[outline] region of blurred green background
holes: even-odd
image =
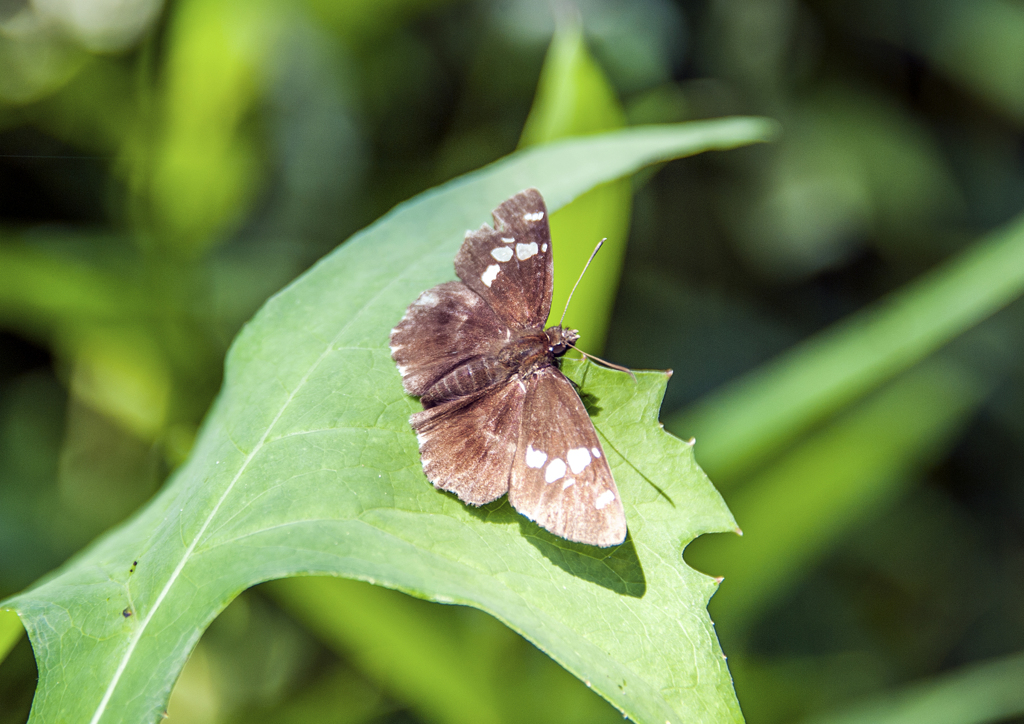
[[[614,0],[471,2],[448,0],[180,0],[0,0],[0,598],[23,589],[146,501],[183,457],[219,384],[225,348],[262,301],[359,228],[413,194],[530,144],[627,125],[756,113],[779,119],[785,132],[776,144],[694,157],[597,190],[553,219],[554,234],[613,238],[579,310],[591,316],[588,348],[629,367],[675,369],[662,415],[668,430],[697,440],[696,457],[722,491],[746,535],[700,538],[685,553],[692,566],[727,579],[710,605],[748,722],[1024,722],[1024,305],[1024,221],[1015,219],[1024,202],[1024,4],[1010,0]],[[433,605],[348,580],[306,579],[263,585],[235,601],[204,636],[171,697],[170,722],[294,722],[617,721],[620,715],[529,645],[478,611]],[[30,649],[14,614],[0,614],[0,724],[26,720],[37,675]],[[583,264],[567,253],[561,270]]]

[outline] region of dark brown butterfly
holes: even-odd
[[[494,226],[468,232],[454,263],[460,282],[446,282],[421,294],[390,334],[391,351],[408,394],[420,396],[425,410],[409,418],[417,433],[424,472],[434,485],[473,505],[484,505],[507,493],[515,510],[551,532],[569,540],[603,547],[623,543],[627,527],[618,491],[591,420],[572,384],[559,370],[558,359],[579,338],[577,331],[556,326],[544,329],[551,305],[553,282],[552,247],[545,203],[537,189],[526,189],[506,201],[493,211]]]

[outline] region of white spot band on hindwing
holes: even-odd
[[[516,242],[515,238],[505,237],[501,237],[501,239],[504,243],[509,244]]]
[[[491,250],[491,256],[500,262],[507,262],[513,257],[512,249],[508,247],[497,247]]]
[[[591,453],[585,448],[581,447],[572,449],[567,453],[567,461],[571,470],[574,474],[578,474],[590,464],[591,460]]]
[[[527,447],[525,459],[527,467],[537,469],[542,468],[548,456],[542,451],[533,449],[532,444]]]
[[[615,494],[610,490],[605,490],[595,499],[595,508],[600,511],[615,499]]]
[[[553,458],[545,470],[545,482],[550,483],[554,482],[562,478],[565,474],[566,470],[566,466],[565,462],[558,458]]]
[[[488,266],[481,276],[482,282],[488,287],[490,287],[500,271],[500,268],[498,264],[494,264]]]
[[[538,247],[535,242],[531,242],[528,244],[523,244],[521,243],[516,245],[516,255],[519,260],[523,261],[530,258],[538,253]]]
[[[522,218],[526,221],[530,222],[534,222],[539,221],[544,218],[544,212],[540,211],[536,211],[538,212],[524,213]]]

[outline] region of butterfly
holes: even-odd
[[[550,532],[571,541],[605,547],[622,543],[626,534],[625,514],[608,462],[590,418],[572,383],[559,370],[559,358],[579,339],[579,332],[558,325],[543,329],[550,312],[553,287],[553,253],[546,206],[540,193],[532,188],[516,194],[492,211],[494,225],[468,232],[453,264],[460,281],[443,283],[420,294],[390,334],[390,350],[408,394],[420,397],[424,409],[409,418],[417,435],[423,470],[434,487],[454,493],[464,502],[478,507],[506,495],[514,509]]]

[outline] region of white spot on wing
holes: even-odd
[[[508,262],[512,257],[512,249],[508,247],[497,247],[492,249],[490,253],[498,262]]]
[[[540,211],[529,213],[524,213],[522,218],[526,221],[530,222],[534,222],[539,221],[544,218],[544,212]]]
[[[532,443],[527,447],[525,460],[528,467],[538,469],[542,467],[547,459],[547,455],[543,451],[537,450],[532,448]]]
[[[564,482],[562,486],[562,490],[565,490],[574,485],[575,481],[574,479],[570,478]]]
[[[530,258],[538,253],[538,247],[535,242],[531,242],[528,244],[516,244],[516,255],[520,261]]]
[[[597,447],[593,447],[592,449],[591,447],[591,452],[595,458],[599,458],[598,459],[602,457],[600,449]]]
[[[417,433],[417,437],[418,445],[420,449],[426,444],[427,439],[425,435],[421,433]]]
[[[560,479],[565,475],[566,469],[566,464],[560,458],[554,458],[548,464],[545,473],[545,481],[550,484]]]
[[[578,474],[590,464],[591,460],[591,453],[585,448],[581,447],[572,449],[567,453],[567,459],[569,466],[574,474]]]
[[[548,244],[546,243],[544,243],[541,248],[541,252],[544,253],[546,253],[548,249]]]
[[[515,238],[506,237],[502,237],[501,240],[505,243],[510,244],[515,242]]]
[[[403,377],[407,376],[408,372],[408,367],[403,365],[396,365],[401,376]]]
[[[482,282],[488,287],[490,287],[497,276],[500,269],[499,265],[494,264],[489,266],[488,266],[481,276]]]
[[[438,295],[431,290],[428,290],[421,295],[417,303],[421,306],[431,307],[437,305],[440,301]]]
[[[599,510],[603,509],[605,507],[615,499],[614,493],[610,490],[605,490],[595,499],[595,508]]]

